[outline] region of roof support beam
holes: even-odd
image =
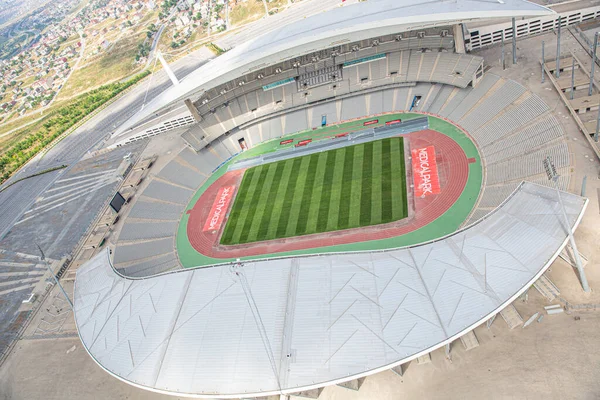
[[[161,64],[165,70],[165,71],[173,84],[175,86],[179,85],[179,82],[177,78],[171,69],[160,51],[157,52],[157,57],[161,63]]]

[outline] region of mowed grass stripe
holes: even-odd
[[[265,186],[263,196],[267,196],[264,202],[265,205],[260,216],[260,222],[256,224],[259,228],[255,231],[251,230],[247,241],[256,241],[265,240],[268,230],[273,210],[272,198],[270,197],[274,194],[277,193],[284,170],[286,163],[282,161],[275,164],[275,170],[272,181],[268,190]]]
[[[261,222],[268,200],[271,188],[277,169],[278,163],[268,164],[268,171],[256,206],[254,216],[247,234],[243,239],[244,242],[250,242],[255,241],[257,235],[260,228]]]
[[[236,224],[232,238],[231,243],[239,243],[240,236],[246,220],[248,217],[248,210],[252,203],[252,199],[259,183],[261,178],[261,173],[265,168],[256,168],[249,185],[247,194],[245,197],[244,203],[240,205],[240,211],[239,218]],[[233,206],[236,207],[237,203]]]
[[[236,207],[236,202],[243,205],[248,192],[249,187],[251,184],[252,179],[256,171],[257,170],[253,168],[245,172],[240,186],[232,207],[232,210],[227,221],[222,237],[221,242],[225,244],[231,243],[235,228],[239,219],[241,211],[243,207]],[[230,220],[237,223],[229,223]]]
[[[365,145],[361,146],[355,146],[352,180],[349,208],[349,215],[347,227],[351,228],[360,226],[360,206],[363,182],[362,178],[363,174],[363,167],[364,153]]]
[[[324,152],[319,154],[319,159],[315,176],[314,186],[312,191],[312,195],[310,203],[310,208],[307,217],[307,224],[305,233],[315,233],[317,229],[318,216],[320,209],[321,200],[323,196],[324,183],[324,179],[327,172],[327,163],[328,155],[335,152]]]
[[[302,158],[294,158],[292,168],[292,173],[289,180],[282,209],[279,218],[277,222],[276,237],[280,238],[284,237],[287,227],[292,203],[297,180],[299,176],[298,172],[302,162]]]
[[[364,182],[360,199],[359,225],[366,225],[371,223],[372,188],[373,172],[373,157],[374,143],[370,142],[365,144],[362,168],[362,179]]]
[[[381,222],[382,210],[381,184],[382,162],[381,157],[382,149],[382,145],[381,141],[373,142],[373,158],[371,190],[371,204],[369,205],[371,209],[370,216],[370,221],[367,223],[373,224],[377,224]],[[364,185],[368,185],[367,181]]]
[[[330,231],[337,230],[338,222],[338,218],[340,210],[339,203],[340,205],[341,190],[342,188],[341,183],[343,175],[346,155],[347,153],[347,148],[337,149],[336,163],[333,167],[334,169],[333,182],[332,180],[330,202],[326,213],[327,224],[326,231]]]
[[[391,155],[391,139],[384,139],[382,142],[382,152],[381,156],[382,162],[381,185],[382,209],[381,223],[391,222],[393,213],[392,208],[392,204],[393,198],[391,194],[392,190]]]
[[[393,201],[391,220],[397,220],[407,215],[407,201],[405,201],[406,195],[406,175],[404,159],[402,156],[404,151],[403,146],[403,141],[393,141],[391,148],[391,163],[392,185],[391,197]]]
[[[267,164],[268,165],[264,165],[260,172],[257,184],[252,196],[251,200],[245,210],[246,216],[245,220],[238,239],[238,243],[245,243],[249,232],[253,222],[256,211],[258,206],[258,202],[263,190],[269,170],[271,165]]]
[[[309,167],[313,155],[300,158],[302,161],[299,172],[299,176],[297,181],[291,206],[288,223],[286,230],[285,237],[295,236],[299,215],[300,217],[300,209],[303,198],[303,195]]]
[[[407,216],[406,184],[403,143],[403,138],[390,138],[305,156],[255,167],[247,171],[239,189],[221,242],[225,244],[238,244],[324,232],[390,222]]]
[[[272,211],[270,217],[270,221],[267,233],[262,240],[268,240],[276,238],[277,225],[283,208],[286,191],[289,185],[289,180],[293,169],[294,159],[289,159],[284,161],[283,162],[285,167],[282,175],[281,180],[274,199],[273,198]]]
[[[319,163],[320,153],[310,155],[310,162],[308,167],[307,176],[300,206],[299,217],[296,229],[295,230],[296,234],[305,234],[307,226],[308,216],[310,209],[315,182],[318,164]]]
[[[336,161],[340,152],[336,150],[325,153],[326,155],[325,169],[318,211],[316,225],[316,232],[321,232],[326,231],[329,212],[329,207],[332,191],[332,185],[336,163]]]
[[[352,182],[352,177],[354,169],[354,158],[355,146],[345,148],[346,151],[343,168],[339,204],[339,211],[337,224],[334,228],[340,229],[344,229],[348,227],[350,212],[350,206]]]

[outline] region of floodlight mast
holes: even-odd
[[[553,182],[559,201],[561,210],[566,223],[566,227],[571,245],[574,254],[576,265],[584,292],[589,292],[590,290],[588,283],[582,264],[580,255],[578,251],[571,227],[566,212],[557,181],[560,176],[557,171],[550,157],[548,156],[543,161],[544,168],[549,179]]]

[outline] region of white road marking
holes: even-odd
[[[35,284],[31,284],[29,285],[25,285],[9,289],[1,291],[0,292],[0,296],[23,290],[27,289],[31,289],[37,285]]]
[[[64,185],[58,187],[54,187],[46,191],[46,193],[65,189],[69,187],[80,185],[84,184],[84,183],[97,181],[101,180],[106,179],[109,177],[112,177],[112,172],[111,174],[107,174],[107,176],[105,177],[93,177],[81,180],[70,184]]]
[[[39,198],[36,202],[36,204],[48,200],[58,197],[63,196],[74,191],[80,191],[90,187],[98,184],[100,182],[91,182],[83,185],[79,187],[64,191],[64,192],[50,196],[45,197],[43,196]],[[114,179],[111,177],[107,177],[104,181]]]
[[[23,276],[37,276],[42,275],[46,272],[44,271],[38,271],[32,270],[34,271],[16,272],[8,272],[0,273],[0,278],[2,277]]]
[[[87,174],[75,176],[74,177],[62,179],[55,181],[55,183],[59,183],[64,182],[86,178],[94,176],[107,174],[111,173],[116,170],[112,169],[110,169],[112,170],[95,172]]]
[[[23,284],[36,283],[39,281],[39,277],[34,277],[36,278],[29,278],[17,280],[8,281],[4,282],[0,282],[0,287],[11,286],[9,285],[19,284]]]
[[[103,184],[95,186],[81,194],[64,201],[53,206],[42,210],[27,217],[22,219],[15,224],[15,226],[35,217],[39,216],[39,215],[61,206],[79,198],[83,197],[90,194],[90,192],[97,190],[103,186],[104,186],[113,182],[108,182]],[[43,205],[45,206],[38,207],[38,209],[45,207],[50,204]],[[50,203],[51,205],[57,201]],[[60,199],[56,201],[64,200]]]

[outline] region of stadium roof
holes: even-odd
[[[258,69],[298,56],[330,48],[340,44],[368,39],[374,37],[437,26],[446,26],[464,22],[495,18],[542,16],[555,13],[548,8],[522,0],[435,0],[431,1],[419,0],[371,0],[333,9],[290,24],[282,28],[274,30],[238,46],[192,72],[178,85],[170,88],[157,97],[125,123],[115,134],[121,134],[169,104],[199,95],[204,91],[225,83]]]
[[[468,228],[436,241],[413,247],[387,251],[334,254],[247,262],[240,266],[230,264],[177,272],[134,281],[118,275],[111,266],[108,252],[102,252],[78,270],[75,285],[75,318],[81,340],[89,353],[99,365],[111,374],[131,384],[151,390],[184,396],[230,397],[290,393],[365,376],[399,365],[449,343],[485,321],[510,303],[540,277],[562,250],[568,239],[556,192],[550,188],[524,182],[496,211]],[[577,227],[587,204],[587,199],[563,192],[562,196],[571,226]]]

